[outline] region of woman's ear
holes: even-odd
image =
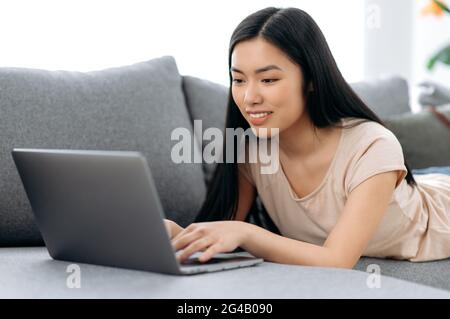
[[[313,84],[310,82],[308,88],[308,92],[313,92],[314,90]]]

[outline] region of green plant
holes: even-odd
[[[422,11],[422,15],[431,14],[437,16],[441,16],[445,14],[450,14],[450,8],[441,0],[430,0],[430,2]],[[445,64],[450,66],[450,43],[448,45],[441,49],[431,57],[427,63],[427,69],[432,70],[438,62]]]

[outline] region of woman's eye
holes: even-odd
[[[263,79],[262,82],[265,83],[269,83],[267,84],[273,83],[279,80],[275,79]],[[240,84],[244,81],[240,79],[233,79],[233,82],[237,84]]]

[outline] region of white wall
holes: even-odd
[[[420,93],[419,83],[425,80],[432,80],[450,86],[450,67],[441,65],[437,66],[434,72],[429,72],[426,68],[427,61],[435,52],[445,44],[450,42],[450,16],[446,16],[440,19],[434,16],[421,16],[420,11],[428,4],[430,0],[365,0],[366,20],[364,78],[374,78],[391,74],[396,74],[402,76],[408,80],[410,91],[411,106],[414,112],[418,112],[421,108],[417,100]],[[379,15],[379,24],[373,22],[374,15]]]
[[[424,80],[430,80],[435,81],[450,87],[450,67],[442,64],[437,64],[433,71],[429,71],[426,69],[426,65],[430,57],[433,56],[436,51],[450,43],[450,15],[440,18],[434,16],[422,17],[420,15],[420,10],[429,2],[424,0],[417,0],[414,9],[416,19],[414,27],[415,35],[414,53],[413,78],[414,82],[417,83]],[[445,2],[450,5],[450,0]]]
[[[364,73],[364,4],[362,0],[347,0],[343,1],[325,0],[279,0],[275,1],[261,0],[244,1],[234,0],[209,1],[205,0],[176,1],[172,0],[157,1],[131,0],[13,0],[0,0],[0,37],[2,45],[0,52],[0,66],[28,67],[54,70],[58,69],[88,71],[140,62],[164,55],[171,55],[175,57],[181,74],[197,76],[228,85],[227,57],[228,43],[232,32],[239,22],[249,14],[268,6],[286,7],[296,6],[309,12],[323,30],[342,72],[348,81],[362,80]]]
[[[413,31],[411,27],[413,22],[413,7],[414,1],[410,0],[365,0],[366,4],[366,25],[365,48],[365,57],[364,74],[365,78],[373,78],[393,74],[399,75],[410,80],[412,76],[411,64],[412,64]]]

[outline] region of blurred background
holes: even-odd
[[[37,1],[23,0],[0,1],[0,36],[2,43],[0,54],[0,67],[23,67],[53,70],[66,70],[89,71],[135,63],[166,55],[174,56],[181,74],[203,78],[228,86],[227,56],[229,39],[233,30],[241,20],[251,13],[268,6],[285,7],[298,7],[308,12],[316,21],[324,33],[340,68],[347,81],[352,82],[392,75],[400,75],[409,81],[413,112],[421,109],[417,101],[421,90],[417,84],[427,81],[450,87],[450,66],[445,64],[445,55],[440,58],[431,70],[426,66],[434,55],[450,43],[450,16],[432,0],[347,0],[343,1],[327,0],[278,0],[274,1],[258,0],[239,1],[235,0],[220,1],[192,0],[188,1],[174,0],[154,1],[132,0],[41,0]]]

